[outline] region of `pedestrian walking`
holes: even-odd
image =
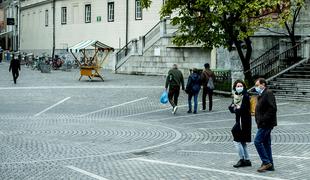
[[[274,95],[272,91],[267,88],[267,84],[265,79],[260,78],[255,81],[255,89],[259,95],[258,96],[255,112],[255,118],[257,125],[258,130],[254,142],[255,146],[260,158],[262,162],[261,167],[257,170],[258,172],[273,171],[274,169],[274,165],[272,156],[271,141],[271,133],[274,127],[277,126],[277,109],[276,100]]]
[[[205,68],[202,73],[201,76],[202,83],[203,87],[202,102],[202,110],[205,111],[206,109],[206,97],[208,94],[209,100],[209,111],[213,111],[212,110],[213,103],[212,100],[214,85],[215,76],[214,72],[210,70],[210,66],[207,62],[204,66]]]
[[[166,91],[169,87],[168,96],[168,98],[171,105],[173,109],[172,113],[175,114],[178,108],[178,99],[180,92],[180,88],[181,86],[183,91],[184,89],[184,80],[182,72],[179,70],[177,64],[174,64],[172,68],[172,69],[169,70],[165,85]]]
[[[238,80],[234,82],[233,89],[233,99],[232,103],[229,107],[230,112],[235,114],[235,123],[231,131],[233,136],[235,146],[239,155],[240,159],[233,167],[237,168],[242,167],[251,166],[251,163],[247,148],[247,142],[251,142],[251,129],[252,125],[251,121],[250,104],[250,98],[247,92],[246,86],[244,82],[242,80]]]
[[[194,109],[193,113],[195,114],[197,113],[198,103],[198,95],[201,88],[201,80],[199,72],[198,74],[198,69],[194,68],[192,73],[191,74],[188,78],[188,83],[187,81],[186,89],[185,90],[188,95],[188,106],[189,108],[188,113],[192,113],[192,97],[194,97]]]
[[[12,69],[12,74],[14,82],[15,85],[16,83],[16,82],[19,76],[19,71],[21,70],[19,58],[18,60],[17,56],[13,56],[12,60],[11,60],[9,68],[9,73]]]

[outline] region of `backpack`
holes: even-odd
[[[215,88],[214,83],[212,77],[209,77],[208,84],[207,82],[207,87],[212,90]]]

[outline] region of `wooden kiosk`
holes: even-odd
[[[71,53],[75,59],[75,60],[78,64],[80,69],[80,75],[79,82],[83,76],[88,76],[90,80],[95,77],[99,77],[103,82],[105,80],[101,74],[101,71],[103,63],[107,58],[110,53],[111,52],[115,50],[111,47],[106,45],[96,40],[86,40],[88,41],[83,41],[67,49],[71,52]],[[77,58],[76,53],[80,53],[82,55],[82,59],[81,61]],[[90,51],[88,50],[93,50],[93,55],[87,55],[87,51]]]

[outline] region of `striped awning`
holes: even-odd
[[[83,49],[88,49],[89,47],[93,47],[100,48],[106,50],[106,49],[110,50],[114,50],[115,49],[111,47],[100,42],[101,41],[93,40],[85,40],[87,41],[82,41],[77,44],[73,46],[68,48],[68,51],[75,53],[81,52],[79,51]]]

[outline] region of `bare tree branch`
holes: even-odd
[[[269,28],[261,27],[260,28],[260,29],[264,29],[269,31],[270,32],[277,34],[288,36],[289,35],[283,32],[281,32],[275,31]]]

